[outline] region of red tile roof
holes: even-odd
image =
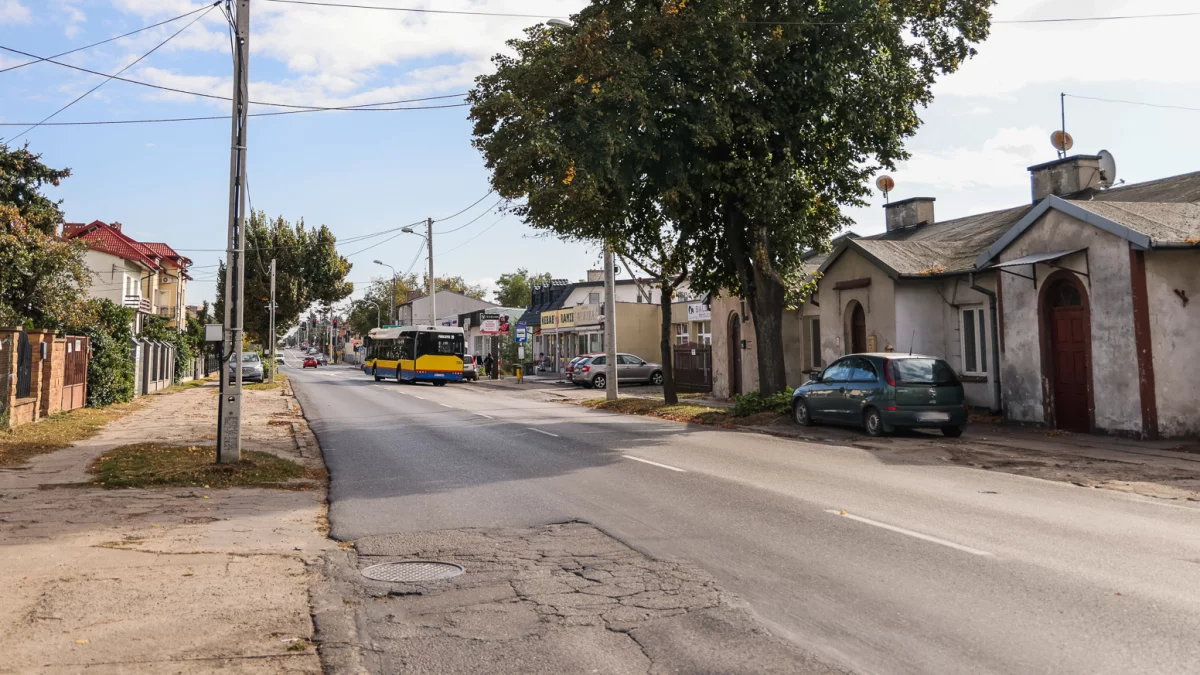
[[[68,239],[79,239],[85,241],[89,248],[101,251],[143,264],[153,270],[161,270],[160,256],[143,244],[132,239],[121,232],[119,222],[110,225],[97,220],[84,226],[77,223],[68,223],[64,225],[63,236]]]

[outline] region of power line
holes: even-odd
[[[116,73],[90,89],[39,122],[31,126],[7,141],[11,143],[66,110],[110,81],[149,56],[208,14],[219,3],[215,3],[185,25],[153,48],[124,67]]]
[[[458,231],[470,226],[489,213],[503,202],[505,200],[501,199],[496,202],[496,203],[470,221],[463,225],[453,229],[437,233],[439,235],[444,235]]]
[[[52,59],[58,58],[131,36],[141,32],[173,22],[204,10],[207,6],[203,6],[194,10],[170,19],[146,26],[130,32],[80,47],[45,58],[38,58],[34,60],[1,69],[0,74]],[[213,5],[220,5],[219,0]]]
[[[0,44],[0,50],[29,57],[78,71],[148,88],[221,101],[232,101],[231,97],[198,92],[145,82],[119,76],[128,66],[114,75],[54,60],[54,57],[44,57]],[[374,109],[378,106],[385,106],[408,102],[462,97],[467,95],[467,91],[453,94],[402,101],[392,101],[342,106],[320,106],[258,101],[250,101],[251,104],[305,110],[341,110],[352,111],[366,109]]]
[[[311,108],[261,113],[249,113],[248,117],[266,117],[297,114],[340,111],[349,112],[382,112],[416,110],[430,110],[469,107],[470,103],[445,105],[368,108]],[[63,122],[45,122],[38,126],[58,126],[63,127],[144,124],[223,120],[230,120],[229,114],[208,116],[122,120]],[[23,126],[34,123],[23,122],[0,122],[0,126]],[[448,97],[432,97],[424,99],[412,99],[415,101],[432,100],[432,98],[450,98]],[[369,105],[385,105],[381,103]]]
[[[466,208],[450,216],[443,218],[434,220],[434,222],[441,222],[452,219],[464,213],[472,208],[492,194],[494,193],[494,190],[489,190],[489,192]]]
[[[455,10],[440,10],[324,2],[316,0],[266,0],[275,3],[340,8],[377,10],[417,13],[477,16],[523,18],[547,20],[561,17],[544,14],[533,14]],[[1045,18],[991,21],[991,25],[1009,25],[1127,20],[1200,16],[1200,12],[1181,12],[1133,15],[1071,17]],[[855,25],[855,21],[794,21],[742,20],[737,23],[772,25],[795,25],[836,26]]]
[[[455,247],[452,248],[445,251],[441,251],[436,255],[444,255],[459,249],[478,238],[501,222],[507,218],[508,214],[503,214],[501,218],[482,230],[474,236]]]
[[[1200,112],[1200,108],[1166,104],[1159,104],[1140,101],[1095,97],[1070,94],[1065,94],[1066,97],[1112,103],[1116,103],[1164,109],[1170,109]]]
[[[562,18],[545,15],[457,10],[441,10],[418,8],[405,8],[368,5],[344,4],[303,0],[266,0],[283,4],[290,4],[344,8],[380,10],[432,14],[504,17],[546,19],[551,18]]]

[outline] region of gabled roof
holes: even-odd
[[[90,249],[105,252],[143,265],[155,271],[161,270],[160,256],[149,248],[125,235],[118,229],[100,221],[94,221],[85,227],[80,227],[76,223],[71,230],[64,229],[64,236],[69,239],[78,239],[85,242]]]

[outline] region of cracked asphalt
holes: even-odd
[[[1149,498],[961,466],[933,465],[829,442],[780,438],[607,413],[530,400],[466,385],[439,387],[377,382],[348,367],[293,373],[293,384],[330,468],[330,519],[334,538],[353,542],[362,559],[462,556],[468,574],[440,585],[441,594],[370,596],[358,610],[370,636],[366,660],[380,670],[435,666],[438,652],[467,671],[507,662],[502,646],[520,640],[528,648],[525,672],[727,671],[717,646],[762,633],[784,641],[792,673],[838,666],[856,672],[917,673],[1194,673],[1200,653],[1200,511]],[[619,588],[605,579],[580,577],[561,559],[527,550],[528,561],[499,563],[486,538],[462,539],[549,526],[583,520],[650,561],[704,572],[706,581],[685,584],[664,569],[661,579],[680,581],[687,595],[708,602],[704,587],[716,590],[717,606],[650,608],[581,590],[590,583]],[[624,613],[680,610],[682,615],[655,615],[623,634],[617,628]],[[641,596],[642,605],[679,600],[665,594]],[[458,596],[465,604],[436,610],[437,599]],[[350,554],[351,571],[365,562]]]

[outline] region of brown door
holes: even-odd
[[[860,303],[855,302],[853,308],[851,318],[851,353],[862,353],[866,351],[866,328],[865,313]]]
[[[739,315],[735,313],[730,316],[728,333],[729,337],[729,362],[730,384],[730,396],[742,394],[742,379],[741,344],[740,331],[741,321]]]
[[[1048,317],[1050,330],[1055,421],[1058,428],[1086,433],[1090,431],[1090,419],[1088,401],[1090,370],[1089,358],[1090,326],[1080,289],[1072,280],[1059,280],[1048,291]]]

